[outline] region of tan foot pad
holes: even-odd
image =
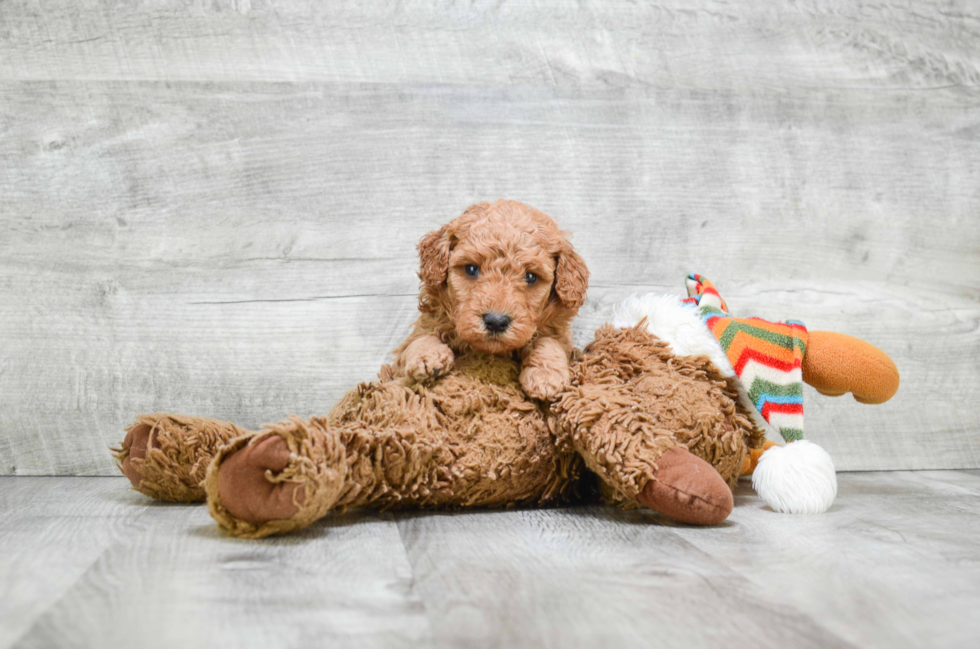
[[[133,462],[135,460],[141,461],[145,459],[147,451],[150,445],[150,439],[152,427],[144,423],[137,423],[128,429],[122,447],[126,452],[120,464],[121,471],[131,482],[134,488],[139,489],[142,477]]]
[[[252,436],[239,438],[224,446],[209,466],[205,483],[209,511],[221,527],[231,535],[246,538],[258,538],[302,529],[325,515],[337,502],[343,489],[346,470],[346,452],[339,435],[321,417],[304,421],[296,416],[286,421],[268,425],[260,432]]]
[[[290,452],[287,442],[279,436],[267,436],[227,457],[221,467],[218,483],[218,489],[222,505],[234,516],[244,521],[258,525],[272,520],[287,519],[295,515],[299,509],[293,500],[301,504],[305,501],[305,491],[297,491],[301,485],[297,482],[272,482],[267,477],[267,472],[274,476],[285,469],[290,459]]]
[[[715,525],[724,521],[732,511],[734,504],[733,494],[722,477],[710,464],[681,447],[674,447],[665,452],[658,460],[655,478],[647,483],[638,498],[641,504],[678,521],[698,525]]]

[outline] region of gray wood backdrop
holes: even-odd
[[[684,273],[697,270],[713,280],[738,314],[802,318],[812,328],[841,330],[864,337],[893,355],[904,377],[898,397],[877,408],[806,392],[807,433],[831,452],[841,470],[980,467],[978,426],[980,321],[980,7],[974,2],[722,1],[635,3],[613,1],[418,3],[2,1],[0,8],[0,472],[7,474],[114,474],[108,450],[137,412],[169,410],[226,418],[250,427],[292,413],[323,413],[351,384],[371,378],[415,316],[415,241],[474,201],[507,197],[535,204],[571,230],[594,275],[588,301],[577,324],[577,341],[585,343],[616,301],[634,291],[681,292]]]

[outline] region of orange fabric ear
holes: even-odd
[[[570,244],[565,242],[557,259],[555,285],[555,291],[562,304],[569,309],[576,310],[584,304],[588,285],[589,271],[583,259],[575,252]]]

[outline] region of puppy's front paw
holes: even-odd
[[[521,371],[520,382],[526,393],[533,398],[549,401],[554,400],[559,393],[566,388],[569,382],[568,370],[562,371],[555,369],[535,367],[526,367]]]
[[[448,346],[440,343],[429,347],[411,356],[406,363],[406,374],[417,382],[438,378],[451,370],[454,362],[454,354]]]

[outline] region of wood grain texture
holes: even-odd
[[[791,516],[774,526],[771,512],[746,486],[736,498],[737,524],[717,533],[690,528],[674,531],[702,551],[746,577],[771,597],[788,600],[809,599],[806,611],[831,632],[859,647],[970,647],[980,641],[980,628],[963,620],[961,605],[980,596],[980,565],[975,561],[980,545],[974,531],[980,529],[980,478],[955,472],[918,472],[910,473],[858,473],[842,476],[838,501],[825,516]],[[888,624],[867,626],[866,619],[889,620]],[[836,584],[826,596],[814,596],[828,584]],[[873,502],[874,513],[865,507]]]
[[[0,481],[0,514],[4,522],[0,529],[0,546],[3,550],[0,560],[0,647],[7,647],[30,628],[37,618],[62,598],[113,544],[132,533],[132,527],[152,502],[131,490],[121,489],[118,479],[74,480],[59,483],[46,478],[19,478]]]
[[[760,598],[743,576],[696,549],[665,527],[654,525],[652,516],[600,506],[525,512],[397,515],[405,546],[416,573],[415,584],[429,611],[435,640],[442,646],[496,647],[643,646],[677,647],[737,645],[748,637],[758,647],[840,647],[849,645],[802,609],[787,606],[778,598]]]
[[[980,620],[973,614],[980,602],[980,471],[843,473],[837,502],[826,515],[786,516],[769,511],[744,480],[738,488],[735,511],[724,525],[710,529],[676,525],[647,512],[594,506],[561,509],[447,513],[351,513],[326,519],[298,535],[258,541],[234,540],[220,534],[203,506],[157,505],[128,489],[124,478],[0,478],[0,543],[0,647],[300,647],[325,644],[334,647],[706,647],[751,645],[762,647],[974,647],[980,637]]]
[[[980,35],[975,6],[969,2],[857,2],[838,0],[774,3],[756,0],[734,4],[723,1],[637,3],[614,0],[539,0],[517,3],[469,2],[334,2],[239,0],[193,0],[177,3],[142,0],[120,4],[96,0],[56,0],[38,4],[29,0],[7,0],[3,5],[0,75],[13,79],[252,81],[344,81],[395,84],[425,83],[630,86],[637,83],[694,89],[836,89],[867,86],[888,89],[955,87],[977,91],[980,73],[973,44]]]
[[[635,5],[623,2],[474,4],[206,3],[8,2],[0,13],[0,474],[113,474],[107,449],[138,411],[172,410],[229,419],[249,427],[287,415],[322,413],[353,383],[370,378],[407,331],[415,311],[414,243],[474,201],[509,196],[543,208],[568,229],[592,269],[592,287],[575,335],[584,344],[617,301],[634,291],[681,292],[684,273],[699,271],[716,283],[736,314],[800,318],[814,329],[836,329],[866,338],[894,356],[904,378],[897,398],[879,408],[807,394],[807,436],[827,447],[841,469],[980,468],[980,439],[971,428],[978,418],[980,334],[980,56],[976,47],[980,12],[968,3],[766,2]]]
[[[18,565],[4,599],[15,605],[0,618],[0,646],[35,647],[224,647],[295,647],[325,644],[342,646],[414,647],[431,637],[424,605],[410,591],[412,573],[391,515],[357,514],[335,519],[299,534],[259,543],[231,540],[221,534],[203,506],[157,504],[127,488],[123,481],[105,478],[58,483],[58,479],[26,478],[34,481],[5,496],[23,509],[42,507],[50,517],[46,527],[58,530],[65,543],[81,541],[94,534],[107,535],[103,512],[76,511],[77,500],[102,500],[104,508],[113,513],[122,499],[130,500],[125,525],[115,524],[113,542],[101,547],[84,571],[66,572],[58,548],[32,542],[37,529],[30,520],[14,521],[11,538],[14,557],[3,556],[4,566],[30,554],[30,567]],[[56,599],[37,597],[30,590],[34,581],[47,582],[49,569],[55,582],[69,582]],[[21,478],[9,478],[0,483],[0,490],[10,491]]]

